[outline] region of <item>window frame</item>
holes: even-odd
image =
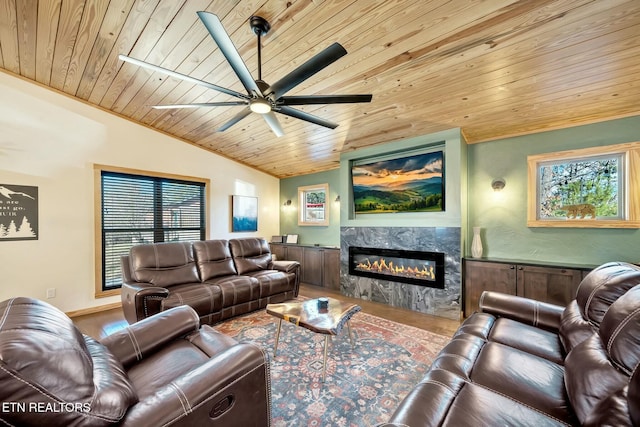
[[[298,204],[299,208],[298,217],[298,226],[327,226],[330,224],[329,219],[329,184],[327,183],[298,187]],[[315,219],[307,205],[307,195],[314,193],[324,193],[324,202],[321,207],[313,209],[322,214],[320,219]]]
[[[550,153],[531,155],[527,157],[528,167],[528,174],[527,227],[589,228],[640,228],[640,142],[625,143],[605,146],[600,146]],[[614,155],[622,155],[621,167],[622,173],[619,179],[624,190],[623,200],[624,212],[621,219],[594,219],[590,217],[579,219],[540,219],[538,214],[539,208],[539,174],[540,166],[550,162],[569,162]]]
[[[163,179],[170,180],[191,182],[204,184],[204,228],[205,239],[209,239],[210,227],[209,202],[210,198],[210,180],[205,178],[172,174],[142,170],[111,166],[98,164],[94,164],[94,220],[95,248],[94,252],[95,256],[95,298],[101,298],[120,295],[120,288],[104,290],[103,278],[104,268],[103,261],[104,257],[103,250],[103,234],[102,177],[103,172],[139,176],[143,178]]]

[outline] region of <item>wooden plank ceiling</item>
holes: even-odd
[[[229,158],[281,178],[338,168],[339,153],[377,144],[459,127],[470,144],[608,119],[640,114],[640,1],[636,0],[378,0],[39,0],[0,0],[0,67],[10,74],[18,75]],[[120,53],[244,93],[243,87],[195,13],[201,9],[216,13],[253,75],[257,79],[257,41],[248,24],[249,16],[259,15],[271,22],[272,30],[262,38],[263,80],[274,82],[337,40],[349,53],[291,91],[288,95],[372,93],[373,101],[368,104],[317,105],[299,108],[339,124],[335,131],[277,114],[286,135],[277,138],[258,114],[252,114],[223,133],[215,130],[244,107],[226,107],[164,110],[152,109],[152,105],[236,100],[232,97],[118,60]]]

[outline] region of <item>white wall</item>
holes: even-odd
[[[250,236],[269,236],[279,234],[279,182],[276,178],[85,104],[50,90],[0,71],[0,184],[37,186],[39,197],[39,239],[29,241],[0,241],[0,300],[18,296],[29,296],[45,300],[67,312],[117,302],[119,297],[95,298],[94,188],[93,165],[98,164],[206,178],[211,180],[209,207],[210,219],[209,238],[228,238]],[[234,194],[259,197],[258,233],[230,233],[230,196]],[[57,298],[46,299],[46,288],[57,288]]]

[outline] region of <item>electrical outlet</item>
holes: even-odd
[[[56,297],[56,288],[48,288],[46,291],[46,297],[47,299],[51,299]]]

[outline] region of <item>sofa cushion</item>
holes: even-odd
[[[566,361],[566,386],[569,397],[580,421],[583,422],[594,417],[594,408],[608,407],[612,403],[611,396],[622,393],[629,382],[629,377],[637,369],[640,362],[640,307],[640,285],[630,290],[610,305],[600,325],[599,332],[575,347],[568,355]]]
[[[578,288],[575,300],[568,305],[562,317],[560,329],[560,338],[567,352],[593,334],[597,329],[611,304],[640,282],[640,267],[622,262],[609,262],[594,269],[583,279]]]
[[[223,276],[236,275],[237,273],[227,240],[208,240],[206,241],[198,241],[193,243],[194,253],[201,280],[204,281],[214,278]]]
[[[253,301],[257,302],[259,300],[260,290],[260,284],[257,279],[247,276],[229,276],[210,280],[206,283],[211,283],[220,289],[221,295],[221,309]]]
[[[120,362],[101,344],[89,337],[85,337],[65,314],[56,308],[42,301],[28,298],[15,298],[0,303],[0,400],[23,403],[27,405],[36,404],[51,405],[58,408],[58,425],[108,425],[121,419],[130,405],[137,401],[137,396]],[[51,425],[47,411],[26,410],[1,416],[5,421],[18,425]]]
[[[269,246],[265,239],[259,238],[244,238],[242,239],[233,239],[229,241],[230,246],[238,274],[244,274],[255,271],[268,269],[272,261],[272,257]]]
[[[258,271],[250,272],[245,274],[258,280],[260,284],[260,297],[263,298],[294,290],[295,286],[296,277],[295,273],[289,273],[273,270],[260,270]]]
[[[131,277],[138,282],[145,282],[162,287],[200,281],[196,266],[191,242],[171,242],[167,243],[143,244],[132,247],[130,251],[130,263]]]
[[[599,326],[611,304],[630,289],[640,283],[640,267],[631,264],[620,262],[611,262],[602,265],[591,271],[583,280],[578,288],[576,296],[576,301],[583,317],[593,324]]]
[[[640,284],[622,296],[615,302],[611,306],[604,317],[599,329],[600,336],[604,345],[607,350],[608,355],[614,365],[629,375],[637,368],[640,360]]]
[[[446,370],[464,378],[469,378],[470,375],[479,354],[486,342],[484,339],[470,334],[456,334],[452,339],[440,352],[432,363],[431,369],[441,369]]]
[[[595,334],[588,339],[576,346],[568,355],[565,362],[565,384],[569,398],[579,420],[582,424],[591,416],[593,409],[609,397],[627,385],[629,378],[613,366],[607,357],[607,353],[599,336]]]
[[[498,318],[495,323],[488,337],[489,341],[500,343],[546,359],[559,364],[563,364],[565,355],[563,346],[557,334],[546,330],[505,318]]]
[[[431,368],[445,370],[473,383],[493,390],[556,418],[567,419],[572,415],[566,398],[564,386],[564,369],[562,365],[507,345],[486,340],[468,333],[457,333],[453,338],[441,351],[433,362]],[[530,338],[523,333],[522,340],[526,341]],[[535,342],[529,346],[534,348]],[[538,343],[543,346],[544,342]]]
[[[629,411],[631,419],[633,420],[634,425],[640,425],[640,366],[634,370],[634,372],[629,382],[628,393]]]
[[[171,286],[169,296],[161,301],[161,310],[165,310],[183,305],[187,305],[193,308],[200,317],[221,311],[221,291],[219,287],[208,283],[201,283],[190,283],[179,285]]]
[[[489,341],[482,349],[474,365],[470,378],[473,383],[489,388],[547,414],[553,417],[561,419],[569,419],[572,415],[569,403],[566,397],[564,385],[564,370],[563,366],[545,359],[511,347]]]
[[[463,322],[454,335],[467,334],[476,336],[484,340],[499,343],[542,357],[555,363],[563,364],[565,353],[562,344],[556,333],[507,318],[497,317],[488,313],[476,312]]]
[[[567,424],[534,408],[529,407],[516,400],[504,395],[468,381],[448,371],[432,368],[421,382],[408,394],[387,425],[392,426],[440,426],[444,427],[475,426],[504,426],[511,425],[536,427],[549,426],[566,426]]]

